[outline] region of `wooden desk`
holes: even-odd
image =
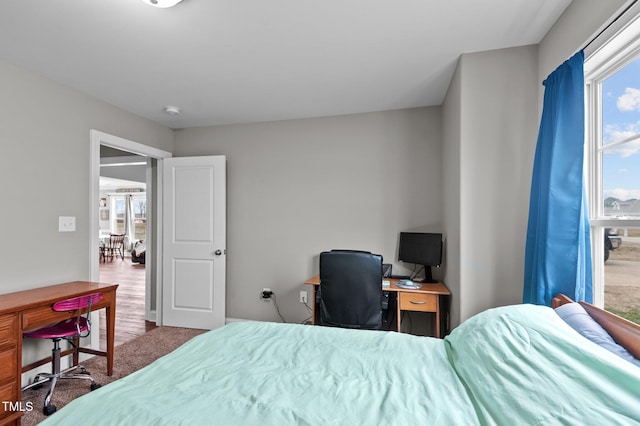
[[[442,282],[432,283],[422,283],[422,288],[418,289],[407,289],[401,288],[396,285],[400,280],[398,279],[386,278],[383,280],[391,282],[389,286],[382,286],[382,291],[395,292],[397,296],[396,331],[401,332],[401,311],[408,311],[430,312],[435,313],[434,336],[440,338],[441,336],[441,323],[442,305],[440,300],[441,296],[450,296],[449,290]],[[317,274],[305,281],[305,284],[312,286],[312,324],[319,322],[319,311],[316,306],[316,294],[320,284],[320,276]]]
[[[103,292],[103,298],[100,302],[93,306],[92,310],[105,308],[107,320],[107,352],[98,351],[87,348],[79,348],[80,352],[88,353],[107,357],[107,374],[112,376],[113,370],[115,315],[117,284],[107,284],[81,281],[77,281],[0,295],[0,401],[19,403],[21,399],[21,374],[50,361],[50,357],[24,367],[22,365],[22,335],[24,331],[35,329],[73,317],[74,314],[67,312],[56,312],[51,309],[55,302],[96,292]],[[19,425],[22,411],[12,411],[8,405],[2,404],[0,408],[0,424],[10,424]],[[63,355],[72,354],[73,350],[66,350]],[[100,329],[96,325],[94,330]],[[78,360],[74,359],[76,365]]]

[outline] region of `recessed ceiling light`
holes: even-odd
[[[145,3],[155,7],[162,8],[167,8],[172,7],[181,2],[183,0],[141,0]]]
[[[180,110],[178,107],[174,106],[166,106],[164,109],[166,113],[170,114],[171,115],[178,115],[180,114]]]

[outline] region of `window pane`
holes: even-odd
[[[627,144],[623,144],[607,149],[603,153],[602,164],[602,178],[604,215],[608,216],[624,218],[640,218],[640,151],[631,149]]]
[[[604,305],[605,309],[624,317],[633,322],[640,324],[640,283],[637,278],[640,274],[640,228],[622,228],[616,229],[606,228],[605,233],[605,280]]]
[[[116,217],[120,219],[124,219],[125,209],[125,202],[124,198],[120,197],[118,197],[115,202],[116,208]]]
[[[602,108],[603,132],[602,139],[605,146],[609,144],[621,141],[640,132],[640,58],[638,58],[602,82]],[[640,143],[636,142],[637,149]]]
[[[602,82],[602,144],[604,148],[602,152],[602,203],[605,216],[609,216],[625,218],[640,218],[640,159],[640,77],[640,58],[630,63]]]
[[[133,203],[134,218],[135,232],[135,240],[146,240],[146,195],[144,196],[134,196],[132,201]]]

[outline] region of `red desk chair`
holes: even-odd
[[[23,337],[46,339],[51,339],[55,345],[52,351],[52,374],[40,373],[35,376],[33,383],[22,388],[23,391],[30,388],[41,386],[49,381],[49,389],[44,401],[43,414],[49,415],[55,412],[57,408],[50,403],[58,379],[81,379],[90,381],[92,391],[100,387],[84,368],[76,365],[61,372],[60,360],[61,356],[60,342],[63,338],[72,344],[76,355],[77,351],[76,339],[90,335],[91,324],[90,320],[91,306],[99,302],[103,297],[103,293],[94,293],[57,302],[53,305],[52,310],[59,312],[77,312],[77,316],[53,325],[23,333]],[[70,374],[70,372],[80,367],[80,374]]]

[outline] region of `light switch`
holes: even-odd
[[[59,232],[75,232],[76,230],[76,217],[60,216],[59,219]]]

